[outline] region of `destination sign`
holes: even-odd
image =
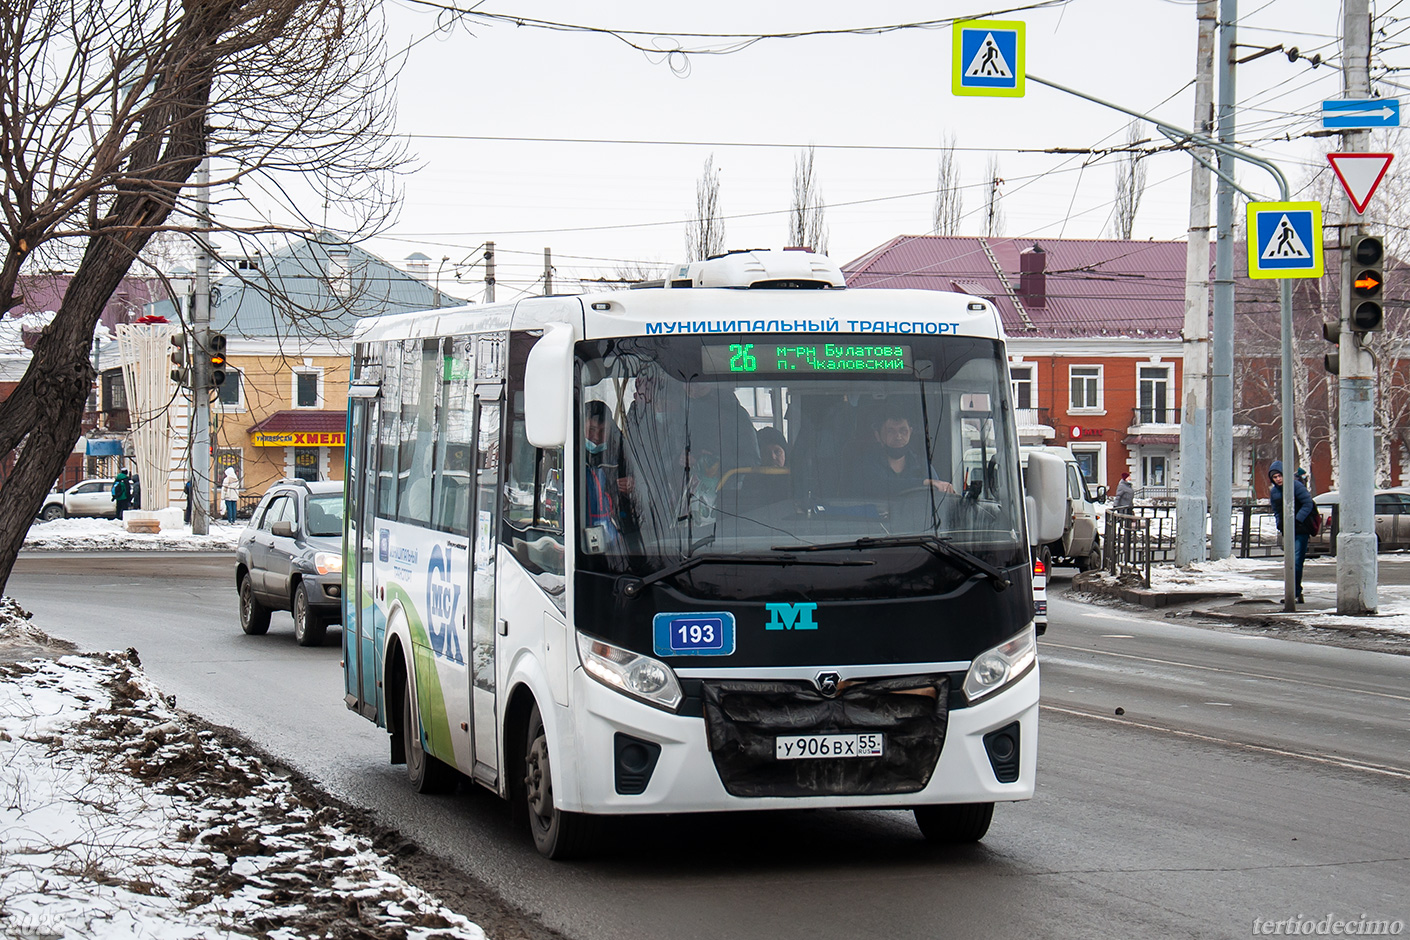
[[[838,342],[833,343],[780,344],[776,343],[737,343],[726,345],[707,345],[702,347],[702,370],[707,374],[777,374],[795,372],[836,374],[851,373],[907,373],[913,370],[912,348],[908,345]]]

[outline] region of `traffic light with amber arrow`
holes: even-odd
[[[1384,282],[1383,272],[1384,248],[1381,237],[1372,235],[1353,236],[1350,245],[1351,271],[1352,280],[1349,328],[1358,333],[1384,330],[1383,290]]]
[[[223,384],[226,378],[226,349],[227,343],[226,338],[223,334],[213,333],[209,335],[207,347],[209,356],[209,378],[211,387],[216,388]]]

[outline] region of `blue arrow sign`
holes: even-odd
[[[1371,99],[1336,99],[1324,101],[1322,107],[1322,126],[1329,129],[1366,129],[1400,127],[1400,110],[1398,98],[1375,98]]]

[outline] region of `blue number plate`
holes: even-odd
[[[653,637],[654,651],[657,656],[703,655],[732,655],[735,650],[735,618],[730,612],[703,612],[699,613],[657,613],[653,621]]]

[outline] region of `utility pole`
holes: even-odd
[[[1208,407],[1209,329],[1209,230],[1210,176],[1207,166],[1212,155],[1204,148],[1195,148],[1192,169],[1190,219],[1187,243],[1187,263],[1184,325],[1182,331],[1183,369],[1180,444],[1180,482],[1177,500],[1176,564],[1181,566],[1206,559],[1206,488]],[[1213,88],[1216,0],[1200,0],[1196,8],[1198,27],[1194,128],[1197,135],[1208,138],[1213,132]]]
[[[551,249],[545,246],[543,253],[544,263],[544,272],[543,276],[544,286],[544,296],[548,296],[553,293],[552,274]]]
[[[495,303],[495,244],[492,240],[486,242],[484,258],[486,263],[485,276],[485,303]]]
[[[1234,189],[1230,181],[1235,171],[1234,160],[1228,152],[1220,152],[1218,160],[1220,175],[1216,190],[1216,240],[1213,300],[1210,460],[1210,558],[1217,561],[1230,556],[1232,535],[1233,431],[1234,287],[1232,226],[1234,206]],[[1218,106],[1218,140],[1227,146],[1234,145],[1236,86],[1234,57],[1237,38],[1237,0],[1221,0],[1220,11]]]
[[[208,343],[210,332],[210,289],[211,253],[207,231],[209,227],[209,156],[203,158],[196,172],[195,201],[197,255],[195,266],[191,327],[194,345],[190,358],[191,388],[193,403],[193,432],[191,448],[191,473],[193,479],[191,517],[192,533],[198,535],[208,534],[212,487],[210,421],[210,371],[208,353]]]
[[[1374,531],[1372,477],[1374,472],[1375,362],[1370,352],[1361,347],[1359,335],[1350,324],[1352,263],[1348,249],[1352,237],[1365,233],[1364,221],[1344,195],[1340,238],[1341,254],[1341,329],[1339,337],[1338,428],[1340,505],[1338,511],[1337,559],[1337,611],[1344,616],[1375,613],[1378,605],[1376,538]],[[1369,0],[1344,0],[1343,74],[1346,98],[1369,98],[1370,15]],[[1367,152],[1369,143],[1369,130],[1342,130],[1342,152]]]

